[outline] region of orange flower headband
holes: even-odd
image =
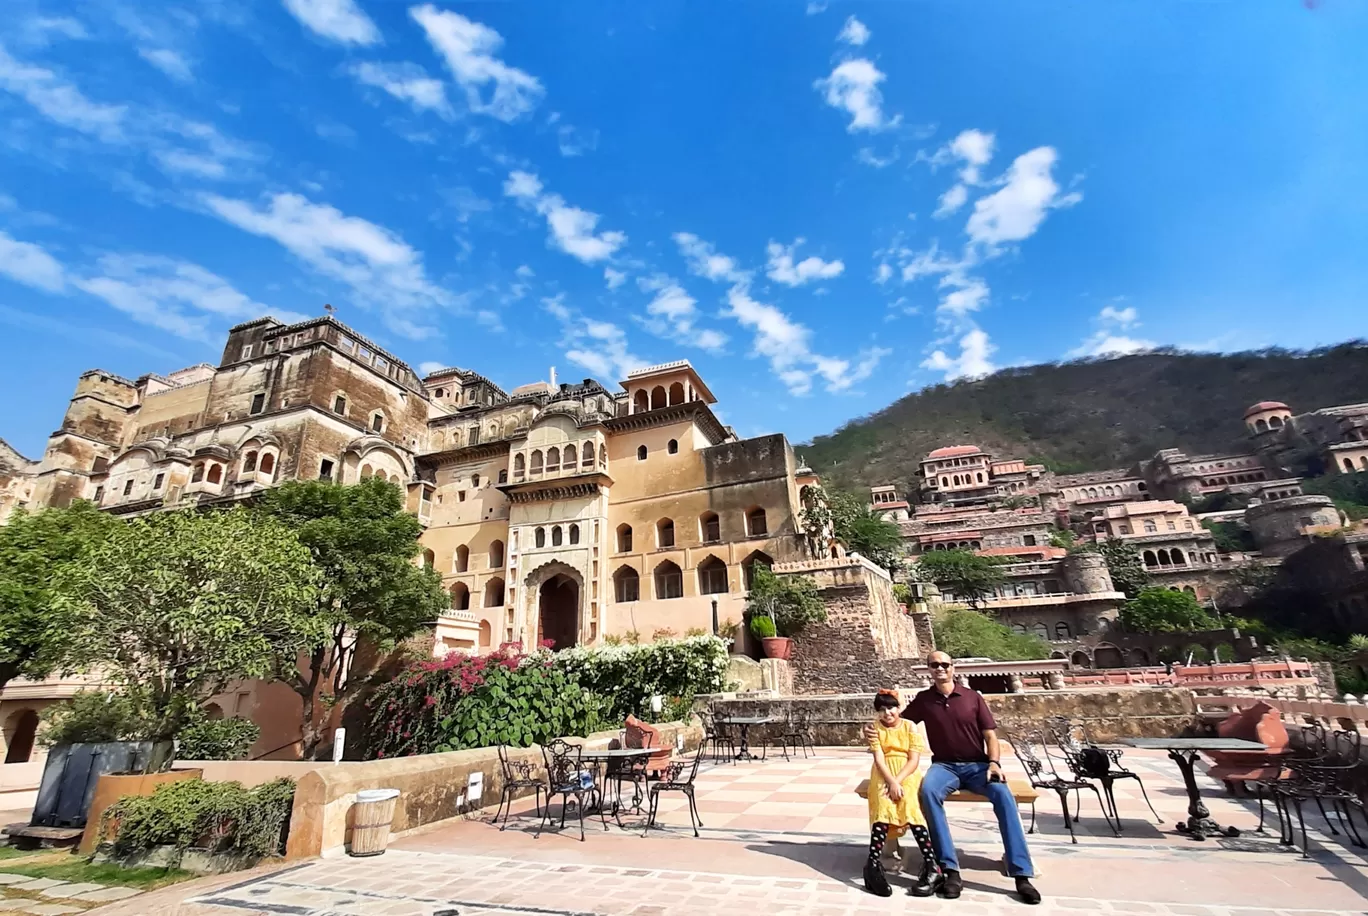
[[[895,690],[885,689],[880,689],[877,691],[877,695],[886,695],[894,698],[895,699],[899,699],[899,695]]]

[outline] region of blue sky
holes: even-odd
[[[1006,366],[1162,346],[1223,350],[1315,346],[1365,334],[1368,234],[1368,11],[1350,0],[1038,2],[503,2],[411,4],[397,0],[186,0],[163,3],[5,1],[0,39],[0,382],[8,393],[0,435],[29,455],[39,454],[82,370],[98,366],[130,377],[217,359],[226,327],[257,315],[319,316],[324,305],[416,367],[459,364],[509,387],[548,376],[616,381],[632,367],[688,357],[718,394],[720,415],[744,436],[782,430],[798,443],[926,385]]]

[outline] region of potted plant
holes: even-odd
[[[751,633],[761,640],[767,658],[788,659],[791,652],[791,638],[796,635],[809,623],[824,621],[826,617],[824,606],[812,581],[807,577],[795,575],[779,577],[767,567],[757,564],[754,568],[751,587],[747,600],[747,609],[751,616]],[[768,633],[757,631],[757,626]]]

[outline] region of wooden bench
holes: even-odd
[[[1019,804],[1034,804],[1039,797],[1039,793],[1026,781],[1014,779],[1009,779],[1007,784]],[[946,797],[946,802],[989,802],[985,796],[964,790],[957,790]],[[869,780],[865,779],[860,782],[855,791],[857,795],[867,799]]]

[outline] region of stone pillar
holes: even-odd
[[[1010,692],[1016,694],[1024,693],[1024,686],[1020,676],[1015,674],[1010,677]]]
[[[1046,686],[1048,690],[1063,690],[1065,686],[1063,675],[1059,672],[1050,672],[1047,677],[1047,682]]]

